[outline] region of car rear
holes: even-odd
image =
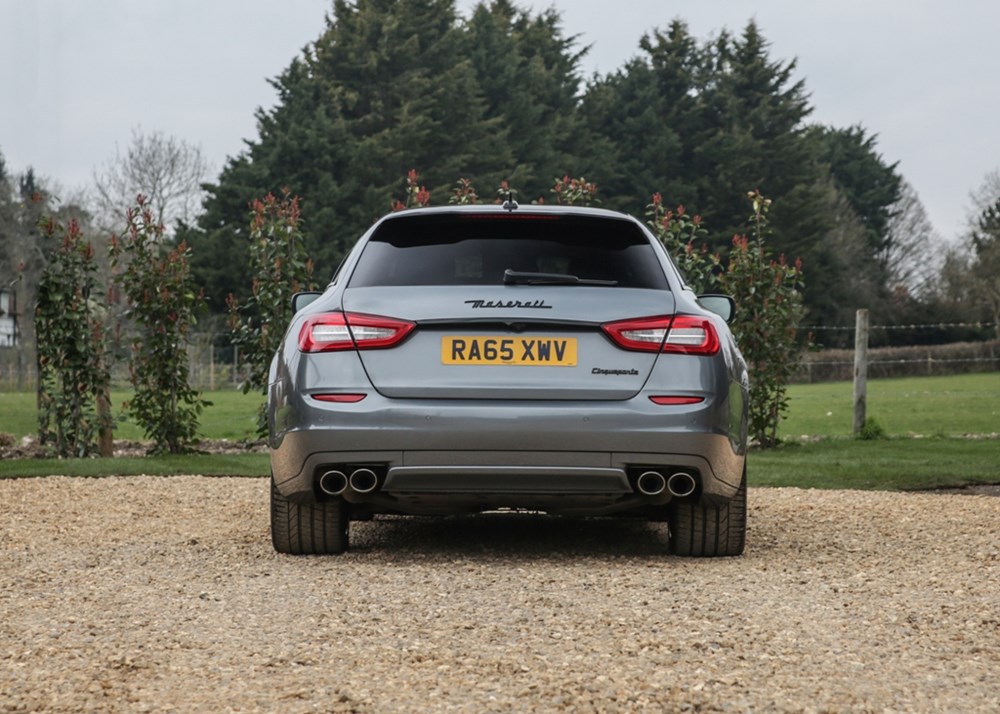
[[[275,485],[282,497],[299,503],[344,501],[355,516],[377,513],[444,514],[509,508],[592,515],[635,513],[659,516],[672,501],[723,502],[742,488],[745,441],[745,379],[740,380],[738,355],[721,318],[700,308],[653,237],[636,220],[608,211],[524,208],[427,209],[389,216],[374,227],[347,259],[336,284],[295,320],[273,370],[269,407]]]

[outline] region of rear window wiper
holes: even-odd
[[[505,269],[503,280],[504,285],[568,285],[601,286],[612,287],[617,285],[619,281],[581,278],[574,275],[558,273],[523,272]]]

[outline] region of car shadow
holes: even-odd
[[[383,557],[397,554],[403,559],[410,559],[415,555],[446,560],[459,556],[509,557],[516,560],[596,556],[663,557],[667,552],[668,531],[666,523],[629,518],[599,518],[561,517],[530,513],[487,513],[472,515],[438,517],[380,516],[372,521],[351,523],[350,550],[357,554],[377,552]]]

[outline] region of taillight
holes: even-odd
[[[710,319],[696,316],[684,315],[658,316],[619,321],[602,325],[602,329],[619,346],[627,350],[700,355],[713,355],[717,353],[720,345],[718,335]]]
[[[415,327],[415,323],[386,317],[353,313],[337,313],[322,313],[307,318],[299,332],[299,347],[301,351],[310,353],[349,350],[354,349],[381,349],[394,346],[403,341]]]
[[[688,354],[703,355],[713,355],[718,352],[720,345],[718,334],[711,320],[707,318],[684,315],[676,315],[670,329],[663,351]]]

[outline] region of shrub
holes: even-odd
[[[878,440],[884,440],[888,438],[884,429],[877,421],[874,417],[868,417],[856,437],[859,440],[871,441]]]
[[[708,246],[703,242],[707,234],[700,215],[690,216],[682,204],[671,210],[665,209],[661,194],[655,193],[646,209],[647,225],[660,240],[688,283],[697,294],[711,292],[718,284],[717,274],[720,264],[720,256],[709,252]]]
[[[119,288],[128,301],[128,316],[136,328],[131,347],[130,380],[135,390],[133,398],[124,404],[126,411],[153,441],[153,453],[181,453],[189,451],[196,440],[199,414],[207,404],[190,385],[186,341],[189,330],[195,323],[195,310],[203,305],[203,298],[194,290],[189,270],[190,250],[185,242],[171,247],[164,242],[165,228],[156,222],[144,196],[138,195],[135,205],[127,210],[127,230],[125,236],[112,238],[110,253]]]
[[[473,205],[478,204],[479,198],[473,185],[470,179],[466,178],[460,178],[457,182],[452,194],[449,198],[449,204],[456,205]]]
[[[554,185],[550,192],[555,196],[556,203],[562,205],[587,206],[600,202],[597,198],[597,185],[582,178],[571,178],[566,175],[559,179],[554,179]]]
[[[736,300],[737,310],[733,326],[734,335],[747,361],[750,380],[750,435],[760,446],[767,447],[778,444],[777,429],[788,404],[787,388],[805,345],[797,340],[797,326],[804,314],[801,292],[802,282],[801,261],[789,264],[783,255],[774,260],[766,246],[767,216],[771,203],[758,190],[747,194],[754,210],[749,219],[752,227],[752,238],[742,234],[734,237],[727,268],[720,278],[721,288]]]
[[[84,238],[77,220],[71,220],[66,226],[50,218],[42,222],[42,228],[54,245],[39,283],[35,316],[38,370],[39,442],[61,457],[83,457],[96,452],[98,431],[110,428],[108,412],[97,408],[98,400],[106,394],[110,383],[109,366],[105,345],[106,309],[100,302],[94,247]]]
[[[287,188],[280,199],[271,194],[250,203],[250,265],[252,276],[251,295],[245,304],[239,305],[231,293],[228,298],[229,320],[233,344],[238,346],[248,368],[247,378],[239,385],[244,394],[252,390],[266,391],[270,362],[292,318],[290,296],[298,291],[316,289],[312,280],[313,264],[306,252],[300,227],[301,220],[298,197],[290,197]],[[258,433],[264,436],[266,429],[263,408],[259,414]]]
[[[430,193],[427,188],[419,183],[419,175],[415,169],[411,169],[408,173],[406,179],[406,188],[405,203],[397,200],[392,203],[392,211],[398,211],[410,208],[423,207],[430,205]]]

